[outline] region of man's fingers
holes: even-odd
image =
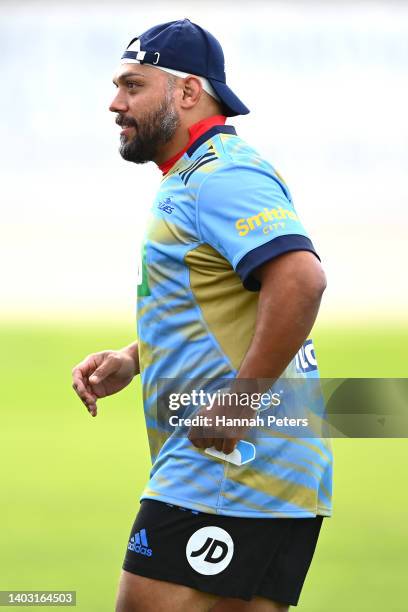
[[[216,449],[216,450],[225,453],[223,454],[228,454],[232,452],[234,450],[237,440],[238,439],[228,438],[216,438],[213,445]]]
[[[72,369],[72,386],[92,417],[97,416],[97,407],[96,402],[99,396],[94,391],[93,385],[97,384],[103,380],[112,373],[116,372],[120,367],[120,358],[107,352],[100,352],[89,356]]]
[[[101,382],[110,375],[115,373],[119,370],[121,366],[121,362],[120,357],[114,354],[110,354],[103,362],[93,373],[89,378],[89,382],[92,384],[97,384]]]
[[[97,398],[94,393],[91,392],[89,385],[86,384],[86,380],[80,366],[78,366],[73,369],[72,374],[72,386],[83,403],[86,407],[88,411],[93,417],[97,416],[97,411],[96,400]]]
[[[202,438],[193,436],[189,436],[190,442],[197,448],[204,449],[208,448],[213,447],[217,450],[226,454],[230,454],[234,449],[238,440],[229,438]]]
[[[97,416],[97,408],[96,404],[91,405],[87,406],[88,411],[93,417]]]
[[[217,451],[223,451],[223,445],[224,439],[222,438],[216,438],[214,441],[214,446]]]
[[[237,441],[237,439],[229,438],[221,439],[222,445],[221,451],[227,454],[231,453],[234,449],[236,445]]]
[[[72,386],[75,391],[80,398],[84,403],[94,403],[96,398],[94,394],[89,391],[86,387],[81,375],[78,371],[73,374],[73,381]]]
[[[193,445],[197,448],[205,448],[205,446],[203,446],[204,440],[203,438],[196,437],[196,436],[191,434],[191,435],[188,436],[188,438]]]
[[[197,427],[192,427],[189,432],[188,438],[193,445],[197,448],[204,449],[209,447],[213,445],[213,440],[206,437],[204,437],[204,429]]]
[[[95,398],[96,397],[83,390],[83,386],[74,382],[72,386],[75,390],[82,401],[86,407],[89,413],[93,416],[97,416],[97,408]]]

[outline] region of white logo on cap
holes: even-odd
[[[141,50],[140,47],[141,44],[140,39],[138,39],[134,41],[127,50],[130,51],[134,52],[138,52]]]
[[[200,574],[209,575],[214,575],[223,571],[230,564],[234,551],[234,543],[229,533],[223,529],[215,526],[209,526],[198,529],[189,539],[186,548],[186,556],[190,566]]]

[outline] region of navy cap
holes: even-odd
[[[208,80],[225,107],[227,116],[232,116],[248,114],[249,110],[226,84],[225,65],[223,50],[217,39],[209,32],[187,19],[158,24],[139,36],[132,39],[122,57],[122,61],[127,59],[179,71],[204,77]]]

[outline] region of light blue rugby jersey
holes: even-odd
[[[332,512],[332,453],[329,439],[317,437],[300,438],[282,434],[260,437],[248,455],[248,443],[239,444],[243,464],[236,465],[194,447],[187,438],[171,434],[157,419],[158,380],[164,378],[209,379],[234,378],[249,347],[255,326],[259,284],[252,273],[259,265],[288,251],[305,250],[315,253],[314,247],[296,213],[289,190],[275,169],[237,135],[233,126],[217,125],[198,138],[163,178],[152,208],[142,250],[141,276],[138,288],[137,322],[144,408],[152,460],[151,474],[142,496],[205,512],[247,517],[311,517],[317,514],[330,516]],[[317,361],[310,337],[282,374],[282,379],[318,377]],[[296,400],[301,407],[303,398],[299,396]]]

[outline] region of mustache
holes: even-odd
[[[127,117],[123,115],[118,114],[115,120],[116,124],[123,128],[128,127],[132,127],[137,128],[137,122],[132,118]]]

